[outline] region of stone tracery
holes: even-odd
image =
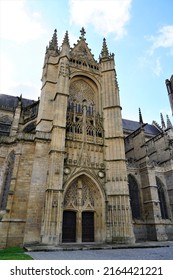
[[[94,104],[95,102],[95,95],[93,90],[91,86],[83,80],[81,78],[80,80],[74,81],[70,86],[70,91],[69,100],[70,102],[74,102],[74,100],[78,103],[82,104],[83,100],[87,100],[88,105]]]
[[[101,204],[101,199],[100,194],[95,185],[89,180],[84,176],[85,177],[80,177],[73,182],[68,189],[65,195],[64,202],[64,208],[71,209],[73,209],[72,208],[77,210],[80,206],[81,207],[84,209],[88,207],[93,209],[93,211],[95,207],[98,207],[98,205],[96,205],[96,201],[100,201]]]
[[[95,93],[91,86],[83,80],[81,79],[73,82],[70,87],[70,93],[68,103],[66,131],[67,133],[66,135],[68,139],[72,139],[76,138],[76,134],[78,134],[78,140],[82,140],[82,135],[80,138],[79,134],[85,134],[92,137],[86,137],[87,141],[97,143],[96,137],[103,138],[103,121],[99,113],[96,113],[96,98]],[[85,120],[84,122],[83,111],[84,106],[86,109],[86,113]]]

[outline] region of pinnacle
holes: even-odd
[[[141,110],[139,107],[139,121],[142,125],[143,124],[143,120]]]
[[[101,53],[101,57],[104,58],[105,58],[109,57],[109,55],[108,49],[105,37],[103,40],[102,50]]]
[[[53,34],[52,39],[49,43],[49,48],[50,50],[54,50],[57,51],[58,47],[57,32],[57,30],[55,29]]]
[[[162,112],[161,114],[160,112],[161,121],[161,125],[163,130],[167,129],[166,128],[165,122],[163,116]]]
[[[167,119],[167,128],[173,128],[172,124],[168,115],[166,115]]]
[[[69,31],[66,31],[63,41],[62,45],[66,44],[67,45],[70,47],[69,39],[68,32]]]

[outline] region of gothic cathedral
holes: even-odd
[[[132,243],[142,240],[173,240],[173,127],[168,116],[166,125],[162,116],[162,127],[155,122],[151,125],[143,123],[141,111],[139,111],[139,121],[133,121],[122,119],[118,85],[114,59],[114,54],[109,53],[106,41],[104,38],[99,61],[95,60],[86,41],[84,28],[82,28],[78,42],[71,49],[67,31],[60,48],[57,42],[57,31],[55,30],[52,39],[47,47],[43,66],[41,95],[38,101],[1,94],[0,99],[0,247],[33,244],[50,244],[57,245],[63,243]],[[173,98],[173,80],[166,80],[170,87],[170,94]]]

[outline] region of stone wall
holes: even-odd
[[[9,246],[13,246],[22,245],[23,243],[24,232],[26,219],[27,208],[29,191],[31,179],[32,170],[34,153],[35,148],[33,142],[26,142],[24,143],[18,143],[15,145],[13,145],[13,150],[15,155],[15,159],[11,181],[6,210],[0,211],[3,212],[2,218],[0,224],[0,233],[1,231],[0,240],[0,247]],[[2,183],[1,189],[3,185],[6,161],[5,156],[2,165],[1,179]],[[6,145],[6,155],[7,157],[10,150]]]

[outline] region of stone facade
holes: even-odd
[[[171,128],[165,130],[155,136],[148,139],[146,138],[145,129],[145,125],[134,132],[125,138],[126,156],[128,160],[128,172],[129,176],[132,176],[134,181],[130,184],[132,186],[136,184],[136,190],[138,186],[139,198],[139,207],[135,210],[141,214],[136,219],[134,216],[133,222],[137,241],[138,240],[165,240],[173,238],[172,226],[173,202],[173,170],[172,149],[173,129]]]
[[[60,49],[58,46],[56,29],[46,50],[42,78],[42,86],[40,99],[36,101],[0,94],[0,243],[1,247],[40,243],[57,245],[63,242],[82,243],[90,242],[103,243],[132,243],[139,240],[171,240],[173,235],[173,128],[168,118],[169,125],[161,128],[155,122],[151,125],[143,124],[141,112],[139,122],[135,122],[128,120],[122,120],[118,86],[115,67],[114,54],[109,53],[105,38],[103,43],[99,61],[95,60],[86,42],[85,31],[82,27],[80,36],[76,45],[71,49],[67,31]]]

